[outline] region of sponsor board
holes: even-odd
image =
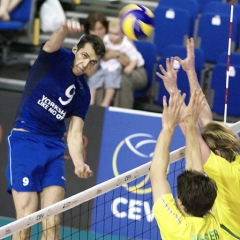
[[[152,114],[154,115],[136,114],[132,114],[114,111],[110,109],[106,109],[103,130],[98,173],[97,180],[97,184],[101,183],[151,161],[156,143],[161,127],[161,115]],[[128,181],[132,179],[134,181],[127,183],[121,183],[123,185],[110,192],[98,197],[94,202],[95,207],[92,214],[92,230],[99,232],[118,234],[122,236],[130,237],[136,239],[148,239],[152,239],[151,236],[155,236],[154,239],[160,239],[159,232],[152,210],[153,205],[150,180],[148,175],[135,179],[138,173],[125,175],[124,181]],[[184,138],[179,128],[177,128],[174,135],[173,142],[171,146],[171,151],[175,150],[185,145]],[[170,174],[168,178],[171,185],[174,185],[176,178],[176,174]]]

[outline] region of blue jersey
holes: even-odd
[[[52,53],[47,53],[41,48],[39,55],[29,73],[23,93],[18,108],[14,124],[14,128],[22,128],[34,133],[44,135],[62,137],[66,129],[64,121],[65,118],[73,116],[78,116],[84,120],[90,104],[90,91],[88,85],[84,76],[75,76],[72,71],[73,64],[75,56],[72,51],[61,48],[57,51]]]

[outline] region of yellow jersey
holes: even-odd
[[[219,236],[221,236],[219,223],[216,217],[211,213],[206,214],[204,217],[195,217],[191,216],[185,217],[179,210],[176,205],[173,195],[170,193],[164,195],[156,201],[153,207],[153,212],[158,224],[160,230],[161,236],[163,240],[216,240],[223,239]]]
[[[233,240],[240,239],[240,157],[237,153],[235,161],[231,163],[219,156],[211,152],[211,153],[207,161],[204,165],[204,170],[208,176],[215,180],[218,188],[217,196],[214,208],[216,209],[220,224],[222,229],[221,234],[224,240]]]

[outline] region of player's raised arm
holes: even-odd
[[[163,98],[164,107],[162,119],[162,129],[159,135],[156,145],[151,165],[150,173],[150,177],[152,186],[152,190],[154,202],[163,195],[171,192],[169,184],[166,178],[167,169],[169,164],[169,156],[170,146],[175,127],[179,124],[180,120],[180,110],[185,97],[184,93],[181,97],[180,91],[176,91],[170,95],[169,103],[168,107],[166,101],[166,97]]]
[[[75,34],[79,32],[81,32],[81,28],[80,23],[74,20],[73,20],[70,19],[65,22],[64,22],[60,28],[53,32],[49,39],[45,44],[43,47],[43,50],[50,53],[53,52],[57,51],[62,45],[64,40],[68,34]]]
[[[186,109],[186,111],[190,114],[184,119],[185,127],[186,149],[185,148],[186,170],[193,170],[201,172],[203,172],[203,168],[201,151],[200,149],[198,137],[199,131],[197,124],[198,119],[200,114],[206,103],[205,102],[205,97],[201,90],[197,90],[199,91],[194,91],[191,96],[189,104]]]
[[[175,57],[175,58],[180,64],[183,69],[186,73],[187,74],[190,87],[190,91],[192,95],[195,90],[201,90],[201,86],[199,84],[196,73],[194,64],[195,64],[194,42],[194,40],[195,39],[191,38],[187,40],[186,49],[187,47],[187,57],[184,59],[178,58],[180,57]],[[212,113],[209,105],[205,97],[205,103],[206,103],[199,116],[198,122],[200,123],[201,127],[205,126],[206,125],[210,122],[212,121]]]

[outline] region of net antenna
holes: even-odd
[[[225,97],[224,114],[224,123],[226,123],[227,119],[227,114],[228,98],[228,94],[229,80],[229,76],[230,60],[231,46],[232,30],[233,15],[234,7],[234,0],[231,0],[231,7],[230,16],[229,33],[228,50],[227,64],[226,77],[226,84]]]
[[[99,196],[134,180],[149,173],[151,162],[142,165],[104,182],[86,190],[63,200],[29,215],[13,222],[0,227],[0,239],[3,239],[14,234],[15,233],[20,231],[23,229],[28,228],[52,216],[62,213],[83,203],[95,198]],[[185,146],[170,153],[170,163],[173,163],[185,157]],[[240,132],[240,121],[229,127],[235,132],[238,133]]]

